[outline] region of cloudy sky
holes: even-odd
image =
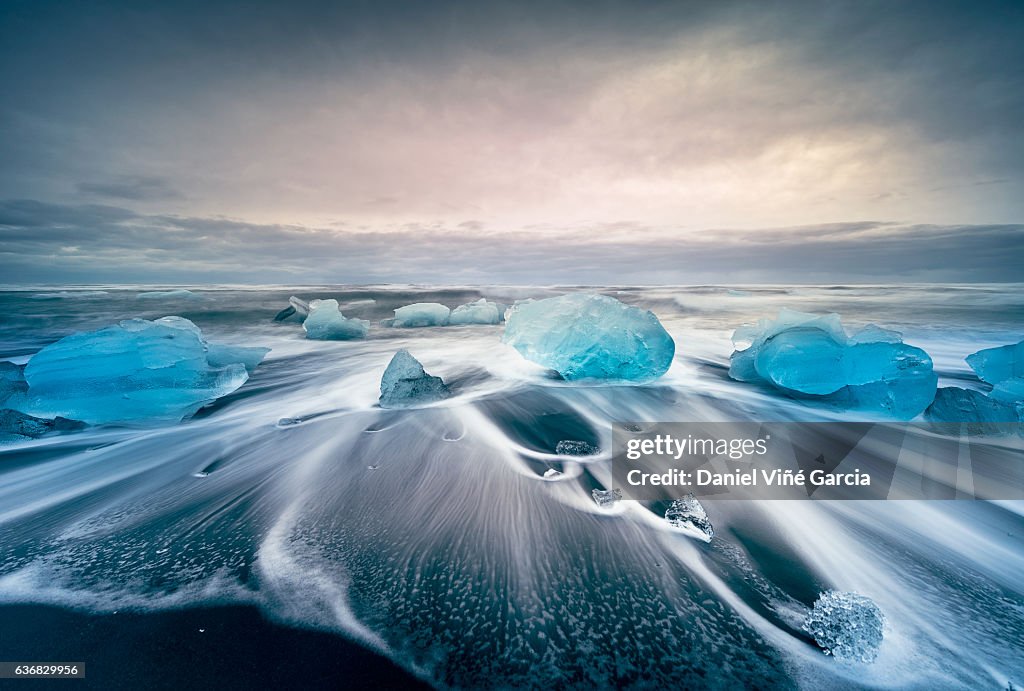
[[[167,282],[679,283],[1020,280],[1024,250],[1024,4],[1011,2],[508,2],[76,3],[6,0],[0,9],[0,283]]]

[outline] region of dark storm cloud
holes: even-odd
[[[428,224],[383,232],[252,224],[229,219],[145,215],[111,207],[62,207],[23,201],[0,202],[0,260],[7,268],[7,281],[24,283],[143,281],[189,282],[196,281],[279,283],[479,282],[500,283],[574,283],[836,282],[917,281],[1017,281],[1024,256],[1024,225],[929,226],[866,222],[810,227],[720,231],[704,239],[666,239],[665,229],[646,229],[619,223],[599,225],[537,244],[531,232],[476,233],[470,236]]]

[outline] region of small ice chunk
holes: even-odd
[[[439,303],[414,303],[394,310],[394,319],[387,320],[389,326],[401,328],[440,326],[446,326],[449,322],[451,312],[448,307]]]
[[[289,299],[289,305],[294,308],[295,312],[303,316],[307,316],[310,311],[310,303],[292,295]]]
[[[28,388],[25,393],[11,397],[5,404],[29,415],[45,418],[63,417],[95,424],[153,421],[177,422],[209,403],[239,388],[248,378],[250,369],[267,353],[267,349],[208,344],[194,323],[180,317],[166,317],[153,321],[133,319],[96,331],[73,334],[44,348],[31,358],[23,371]]]
[[[873,663],[877,657],[883,639],[885,619],[881,611],[873,601],[866,597],[855,593],[830,590],[821,594],[802,625],[803,629],[812,635],[814,639],[827,655],[833,655],[837,660],[866,663]]]
[[[187,289],[174,289],[165,291],[150,291],[137,294],[136,298],[141,299],[188,299],[197,300],[202,299],[202,296],[198,295]]]
[[[710,541],[714,536],[714,531],[711,523],[703,507],[691,492],[681,499],[674,500],[665,513],[665,518],[671,526],[678,528],[690,528],[706,536],[706,541]]]
[[[659,377],[667,371],[674,357],[676,344],[652,312],[629,306],[611,297],[589,293],[573,293],[548,299],[519,302],[508,311],[503,341],[517,350],[524,358],[556,371],[566,380],[595,379],[646,381]]]
[[[789,395],[817,400],[843,408],[876,411],[901,419],[910,419],[921,413],[934,399],[937,381],[931,359],[925,351],[900,342],[900,334],[870,324],[852,337],[847,336],[837,314],[819,316],[783,309],[776,320],[762,320],[755,326],[746,325],[736,330],[733,337],[734,344],[750,343],[748,347],[734,351],[731,357],[729,376],[739,381],[768,383]]]
[[[566,456],[587,456],[596,454],[599,450],[587,442],[578,440],[560,440],[556,446],[556,454]]]
[[[419,361],[405,349],[400,349],[394,356],[383,374],[380,387],[380,405],[384,408],[395,408],[411,406],[445,399],[451,394],[441,378],[427,374]]]
[[[339,308],[337,300],[333,299],[314,300],[309,303],[309,313],[302,325],[307,339],[324,340],[350,340],[364,338],[369,330],[369,322],[365,320],[344,317]]]
[[[548,468],[542,476],[546,479],[551,479],[563,475],[563,473],[553,468]]]
[[[501,318],[498,303],[488,302],[484,297],[479,300],[457,307],[450,313],[449,325],[484,324],[498,324]]]
[[[622,494],[620,489],[615,488],[610,490],[593,489],[591,494],[594,501],[602,508],[610,508],[616,505],[622,498]]]

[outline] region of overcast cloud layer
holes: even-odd
[[[1007,2],[689,3],[376,3],[291,3],[288,7],[242,3],[51,3],[36,1],[0,5],[0,267],[3,283],[144,281],[670,283],[758,281],[1019,280],[1024,249],[1024,4]]]

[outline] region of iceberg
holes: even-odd
[[[484,324],[494,325],[499,323],[502,315],[498,304],[487,301],[484,297],[476,301],[456,307],[450,314],[449,325]]]
[[[1015,344],[981,350],[967,357],[966,362],[975,371],[979,378],[993,386],[990,397],[999,402],[1015,409],[1020,419],[1024,422],[1024,340]]]
[[[309,303],[309,313],[302,325],[307,339],[324,340],[350,340],[364,338],[369,330],[369,322],[365,320],[344,317],[340,310],[337,300],[333,299],[313,300]]]
[[[198,295],[187,289],[175,289],[166,291],[154,291],[144,292],[137,294],[136,298],[141,299],[192,299],[197,300],[202,299],[202,296]]]
[[[622,491],[618,489],[605,490],[593,489],[591,495],[596,504],[602,508],[610,508],[616,505],[622,498]]]
[[[702,535],[705,541],[710,541],[714,536],[714,530],[704,508],[691,492],[681,499],[673,501],[666,511],[665,516],[666,521],[674,527],[695,530]]]
[[[595,379],[638,381],[648,381],[661,376],[669,369],[675,353],[675,342],[652,312],[629,306],[609,296],[586,293],[574,293],[553,298],[517,303],[508,312],[503,342],[513,347],[525,358],[557,372],[566,380]]]
[[[1018,431],[1017,426],[1009,427],[1002,423],[1024,423],[1024,341],[1014,344],[980,350],[968,356],[965,360],[982,381],[992,385],[992,389],[987,395],[979,391],[953,387],[945,387],[938,390],[934,401],[925,414],[930,421],[940,423],[968,423],[968,432],[978,434],[1003,434]]]
[[[398,328],[405,328],[439,326],[444,326],[448,325],[451,312],[448,307],[439,303],[414,303],[394,310],[394,318],[382,321],[382,326],[390,326]]]
[[[729,376],[739,381],[767,383],[794,397],[812,398],[844,408],[879,412],[901,419],[911,419],[925,410],[935,397],[937,382],[931,359],[925,351],[903,343],[901,334],[872,325],[848,336],[837,314],[818,316],[783,309],[776,320],[762,320],[755,326],[746,325],[735,330],[733,343],[748,342],[750,346],[732,353]]]
[[[981,380],[993,385],[997,385],[1007,380],[1024,378],[1024,340],[1015,344],[981,350],[970,355],[966,358],[966,362]]]
[[[1000,435],[1014,433],[1020,429],[1016,423],[1024,422],[1024,409],[1011,403],[1004,402],[978,391],[956,387],[942,387],[937,390],[933,403],[929,406],[924,415],[927,420],[934,423],[965,423],[969,434],[986,435]]]
[[[441,378],[427,374],[420,362],[405,349],[400,349],[393,357],[386,369],[381,380],[379,401],[382,408],[400,408],[442,400],[450,396],[450,392]]]
[[[93,424],[147,422],[178,422],[203,406],[239,388],[248,379],[249,371],[270,351],[265,348],[222,346],[206,343],[198,326],[180,317],[166,317],[156,320],[130,319],[97,331],[73,334],[42,349],[31,358],[23,372],[28,389],[9,398],[4,405],[34,417],[52,419],[62,417]]]
[[[872,663],[877,657],[884,635],[884,616],[875,603],[868,598],[855,593],[830,591],[820,594],[802,626],[814,639],[827,655],[832,655],[838,660],[866,663]]]

